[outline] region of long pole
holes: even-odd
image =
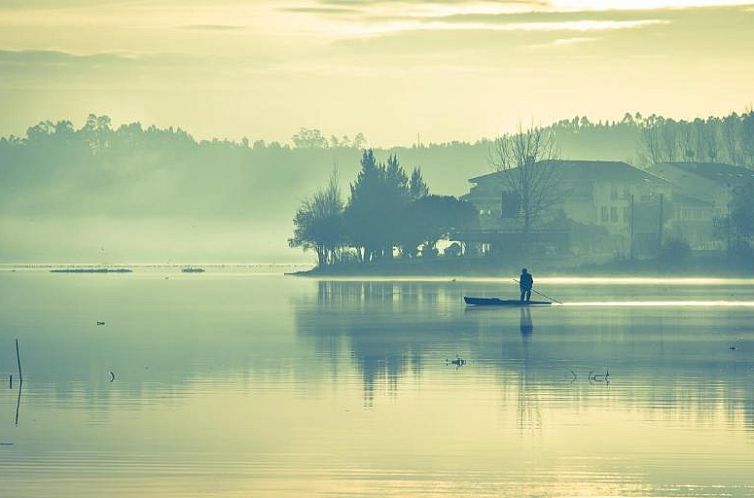
[[[23,380],[21,362],[20,358],[19,345],[18,339],[15,340],[15,341],[16,354],[17,358],[17,362],[19,377],[19,383],[22,383]]]
[[[533,289],[531,289],[532,291],[533,292],[545,298],[555,302],[559,304],[563,304],[562,302],[558,300],[548,296]],[[518,280],[514,278],[513,281],[520,284]]]

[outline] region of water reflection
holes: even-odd
[[[99,420],[107,419],[113,402],[118,402],[118,409],[137,410],[157,400],[195,396],[197,386],[233,386],[241,389],[260,379],[287,381],[292,374],[302,378],[310,376],[319,365],[304,366],[289,359],[298,349],[291,348],[288,315],[288,291],[281,285],[267,287],[254,280],[242,280],[237,278],[166,280],[160,275],[126,278],[52,278],[46,273],[4,275],[0,283],[0,371],[4,378],[17,369],[13,343],[18,336],[24,346],[24,384],[21,405],[25,405],[31,400],[49,406],[73,407],[86,406]],[[9,408],[17,403],[14,395],[8,402]],[[105,317],[105,327],[95,324]],[[111,382],[110,370],[118,376]]]
[[[754,423],[751,383],[754,372],[754,324],[747,308],[615,306],[518,309],[464,309],[462,295],[510,297],[518,289],[492,282],[326,281],[272,277],[253,279],[236,276],[171,279],[133,274],[124,278],[52,278],[48,275],[0,275],[0,376],[15,372],[14,337],[24,345],[24,386],[0,390],[0,441],[14,444],[0,448],[2,496],[98,497],[105,488],[110,496],[410,496],[465,495],[486,496],[645,495],[754,495]],[[544,291],[567,302],[685,300],[704,300],[705,287],[562,285]],[[741,286],[735,298],[752,300],[754,287]],[[445,361],[458,355],[468,361],[460,368]],[[610,383],[592,377],[610,371]]]
[[[540,397],[537,387],[536,364],[531,355],[530,346],[534,329],[530,308],[522,307],[519,311],[519,328],[522,342],[523,354],[517,387],[517,405],[518,409],[517,416],[517,421],[519,429],[531,428],[535,430],[541,428],[542,416],[540,409]],[[504,351],[502,357],[506,356]]]
[[[523,338],[526,338],[532,335],[534,329],[532,320],[531,316],[531,312],[530,308],[526,307],[522,307],[520,310],[520,331]]]
[[[428,346],[444,338],[449,341],[456,332],[450,329],[434,327],[435,319],[418,314],[429,307],[437,311],[448,299],[446,289],[409,282],[390,284],[383,282],[338,282],[320,281],[317,285],[317,298],[315,302],[305,299],[295,303],[295,318],[298,334],[311,342],[318,355],[325,354],[333,364],[342,358],[341,346],[349,348],[348,354],[362,377],[365,405],[373,405],[376,387],[383,387],[390,393],[396,393],[402,377],[410,373],[414,378],[421,379],[425,354]],[[450,355],[456,356],[457,351],[448,351],[428,361],[440,362]],[[348,343],[344,345],[340,339],[347,339]]]
[[[754,350],[754,334],[746,310],[706,308],[684,312],[658,307],[649,309],[624,306],[601,309],[577,309],[570,307],[465,310],[459,303],[469,287],[450,282],[391,282],[319,281],[315,300],[306,297],[293,301],[297,334],[317,351],[335,363],[345,349],[362,378],[365,404],[373,407],[376,393],[383,388],[392,396],[398,395],[403,381],[409,377],[420,384],[424,368],[438,369],[443,359],[462,353],[470,365],[463,373],[470,384],[496,383],[501,392],[515,394],[521,427],[537,427],[543,422],[540,405],[585,408],[595,403],[664,412],[680,418],[691,412],[703,419],[723,412],[731,424],[741,423],[749,430],[754,429],[754,395],[749,387],[754,371],[754,362],[750,356],[731,354],[742,349]],[[739,347],[728,349],[732,336]]]

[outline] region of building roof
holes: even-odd
[[[551,160],[539,162],[534,166],[551,165],[557,168],[560,181],[597,181],[620,182],[636,182],[669,183],[664,179],[620,161],[593,161],[571,160]],[[489,174],[483,175],[469,179],[469,182],[474,183],[503,177],[507,172],[494,172]]]
[[[729,184],[740,184],[754,182],[754,171],[748,169],[744,167],[721,163],[678,162],[670,162],[668,163],[659,163],[655,168],[659,173],[664,168],[669,166],[674,167],[684,172],[697,175],[704,178],[720,183]]]

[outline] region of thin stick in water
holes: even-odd
[[[15,342],[17,361],[18,370],[19,376],[19,383],[22,383],[23,379],[22,372],[21,362],[20,358],[19,345],[18,339],[16,339]]]
[[[21,399],[22,383],[23,382],[19,382],[18,390],[16,407],[15,416],[15,425],[18,425],[20,408]]]

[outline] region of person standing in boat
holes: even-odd
[[[523,268],[519,279],[520,293],[520,301],[524,301],[529,302],[533,285],[533,278],[526,268]]]

